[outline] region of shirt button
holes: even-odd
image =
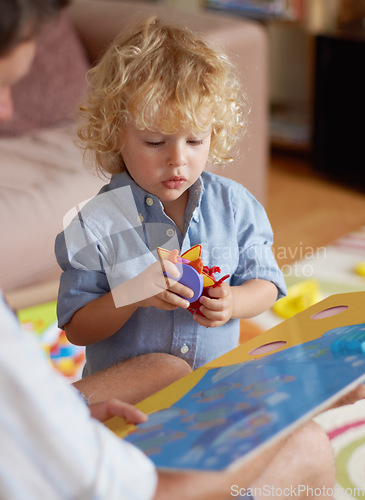
[[[170,228],[166,230],[166,234],[169,238],[170,237],[174,236],[175,232],[176,231],[172,228]]]
[[[144,220],[144,219],[143,215],[140,214],[138,217],[138,220],[141,224]]]
[[[154,202],[152,198],[151,197],[147,197],[149,198],[146,198],[146,202],[148,206],[152,206]]]
[[[185,344],[181,347],[180,352],[183,354],[185,354],[189,352],[189,347],[184,343]]]

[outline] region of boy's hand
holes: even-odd
[[[215,327],[223,325],[232,317],[233,307],[233,297],[231,288],[229,284],[225,282],[216,287],[210,287],[208,290],[208,297],[202,295],[199,300],[201,304],[200,311],[204,316],[196,314],[194,316],[195,321],[196,321],[203,326],[210,327]]]
[[[148,292],[149,296],[145,299],[138,301],[137,304],[140,307],[148,307],[152,306],[160,309],[169,310],[173,310],[179,307],[187,309],[191,304],[181,296],[192,298],[194,293],[191,289],[182,284],[177,281],[180,277],[180,273],[178,267],[170,261],[165,260],[162,265],[158,262],[149,267],[143,274],[143,282],[134,283],[134,286],[140,286],[140,292],[144,287],[144,293]],[[170,277],[163,275],[166,271]]]

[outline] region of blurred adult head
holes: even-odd
[[[0,10],[1,14],[0,19],[0,122],[11,119],[13,112],[13,105],[11,95],[11,87],[26,74],[29,70],[35,54],[35,43],[36,37],[44,21],[57,13],[59,9],[67,4],[69,0],[0,0]]]

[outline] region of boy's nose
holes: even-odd
[[[13,104],[10,87],[5,87],[0,89],[0,121],[6,121],[10,120],[13,116]]]
[[[169,151],[168,160],[168,164],[171,166],[178,166],[185,165],[186,163],[186,156],[185,147],[183,144],[175,143],[170,146]]]

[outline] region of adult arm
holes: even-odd
[[[3,498],[104,498],[109,500],[125,498],[145,500],[152,498],[156,483],[156,475],[153,465],[134,447],[118,439],[102,424],[90,416],[89,410],[75,389],[71,388],[63,378],[52,370],[38,342],[29,333],[21,330],[15,317],[0,298],[0,338],[2,347],[0,351],[0,400],[2,410],[0,414],[0,438],[2,450],[0,461],[0,489]]]

